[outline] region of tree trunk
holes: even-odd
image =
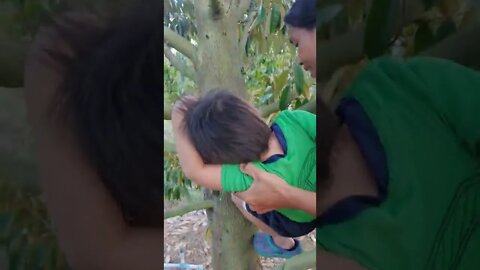
[[[224,88],[242,96],[246,97],[245,84],[244,78],[241,73],[242,64],[241,52],[239,46],[238,22],[235,13],[236,6],[232,3],[230,8],[228,4],[220,4],[224,1],[215,1],[199,0],[195,2],[195,11],[198,40],[197,60],[196,73],[196,81],[201,93],[219,87]],[[211,2],[219,2],[220,14],[216,14],[211,7]]]
[[[196,59],[196,80],[200,93],[216,88],[223,88],[233,92],[243,97],[247,96],[244,79],[241,73],[242,61],[239,45],[236,11],[236,4],[223,4],[230,1],[217,1],[197,0],[195,4],[195,11],[198,40]],[[222,193],[221,195],[209,194],[214,201],[214,208],[208,212],[210,225],[212,232],[212,265],[215,270],[225,269],[232,270],[240,270],[261,269],[258,257],[253,249],[252,238],[256,228],[242,216],[240,212],[232,202],[229,193]]]
[[[209,218],[209,226],[212,232],[211,250],[212,258],[212,266],[214,270],[232,269],[233,270],[251,270],[262,269],[259,258],[254,251],[251,240],[256,230],[255,226],[245,219],[232,202],[229,193],[224,193],[220,195],[213,195],[214,207],[208,210]]]

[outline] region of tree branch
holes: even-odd
[[[197,64],[197,61],[195,55],[196,51],[196,47],[192,44],[186,39],[182,37],[169,28],[168,27],[164,27],[164,36],[165,42],[168,46],[173,48],[175,49],[191,60],[195,68],[196,68]]]
[[[277,111],[279,111],[279,104],[278,102],[274,102],[274,103],[264,106],[260,109],[261,115],[263,117],[267,117],[271,114]],[[316,97],[315,97],[307,103],[296,109],[301,110],[308,111],[314,113],[316,112]]]
[[[195,81],[194,72],[193,68],[192,68],[181,61],[175,56],[168,46],[164,44],[164,54],[168,59],[171,64],[183,75],[188,78],[194,81]]]
[[[180,216],[193,211],[205,209],[213,208],[213,201],[211,200],[204,200],[206,201],[201,201],[193,202],[184,206],[177,208],[176,209],[164,212],[164,219],[168,219],[173,217]]]
[[[281,270],[295,270],[304,269],[315,268],[316,266],[316,251],[314,248],[314,250],[306,252],[304,252],[285,261],[285,263],[278,268],[276,269]]]
[[[272,103],[267,105],[260,108],[260,113],[262,117],[267,117],[271,114],[277,111],[279,111],[279,102],[274,102]],[[296,109],[308,111],[314,113],[316,109],[316,96],[314,96],[309,102],[305,104],[298,108]],[[296,92],[292,94],[291,93],[288,103],[289,103],[298,96]]]
[[[312,113],[316,113],[316,96],[314,96],[309,102],[303,105],[296,109],[298,110],[302,110],[307,111]]]
[[[264,106],[261,109],[260,107],[261,116],[263,117],[267,117],[271,114],[279,110],[279,104],[278,102],[274,102],[274,103]]]

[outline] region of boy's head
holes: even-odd
[[[262,153],[268,150],[268,143],[271,131],[267,124],[263,121],[256,110],[248,103],[239,97],[225,90],[220,90],[216,89],[209,92],[197,100],[183,101],[186,108],[184,122],[184,126],[190,139],[202,158],[207,163],[215,164],[228,163],[241,163],[259,160]]]

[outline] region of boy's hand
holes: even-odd
[[[183,115],[187,109],[187,108],[186,104],[191,103],[192,103],[198,100],[199,99],[193,96],[185,96],[176,101],[176,102],[173,107],[172,112],[172,117],[173,115],[174,114],[179,115],[179,114]]]
[[[274,210],[288,207],[288,200],[285,195],[286,190],[288,192],[289,185],[282,179],[276,175],[267,172],[260,169],[249,163],[250,164],[242,164],[240,167],[243,172],[251,176],[255,180],[248,190],[242,192],[236,193],[237,196],[246,201],[252,210],[260,214]]]

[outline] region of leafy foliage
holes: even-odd
[[[277,101],[281,103],[279,109],[285,109],[291,104],[296,108],[306,103],[311,99],[315,92],[315,82],[296,62],[296,52],[293,47],[287,47],[282,54],[264,54],[253,57],[251,57],[249,65],[246,68],[245,74],[247,90],[252,96],[252,102],[258,107],[269,105]]]
[[[11,1],[2,0],[0,3],[0,13],[5,13],[5,18],[10,22],[7,24],[1,24],[0,31],[6,36],[10,38],[30,38],[34,33],[41,22],[54,12],[56,12],[64,8],[65,1],[45,0],[46,1],[30,0],[9,0]]]
[[[186,77],[182,75],[180,71],[171,66],[168,59],[164,58],[164,67],[163,71],[164,77],[164,97],[167,104],[173,104],[180,97],[190,93],[190,94],[195,92],[195,85],[193,81]],[[186,59],[178,54],[175,56],[181,61],[186,61]]]
[[[174,153],[165,152],[164,159],[164,198],[168,200],[178,200],[185,197],[189,197],[189,190],[195,189],[199,189],[199,187],[193,185],[189,179],[185,178],[181,169],[178,158]]]
[[[10,182],[0,181],[0,246],[5,246],[7,255],[9,259],[9,270],[29,269],[48,270],[54,269],[58,270],[69,269],[57,243],[52,224],[48,219],[47,210],[44,203],[39,195],[29,193],[22,190]]]

